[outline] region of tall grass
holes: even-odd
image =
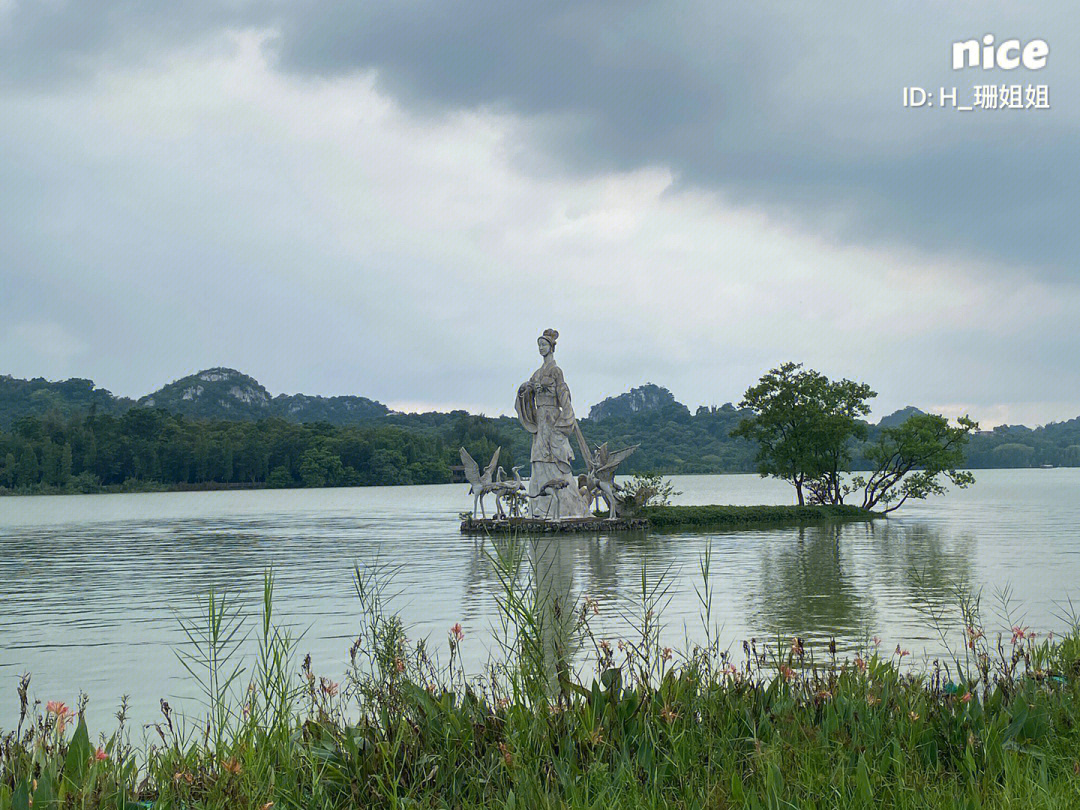
[[[488,557],[499,584],[496,653],[483,671],[470,674],[462,667],[460,627],[447,628],[446,641],[413,640],[391,606],[392,571],[358,567],[353,578],[362,621],[342,683],[320,676],[297,653],[297,639],[273,617],[273,574],[266,577],[251,670],[236,651],[248,632],[243,613],[221,595],[208,595],[199,622],[184,621],[187,645],[178,653],[202,688],[206,716],[195,726],[187,726],[164,701],[153,742],[136,751],[127,746],[123,708],[115,732],[91,743],[81,709],[29,703],[27,679],[19,685],[20,717],[16,730],[0,735],[0,808],[160,806],[192,808],[497,807],[743,807],[747,808],[956,807],[1080,807],[1080,628],[1058,638],[1033,635],[1019,624],[994,637],[983,625],[979,597],[963,587],[956,591],[957,627],[933,616],[952,652],[918,672],[904,661],[905,650],[883,651],[873,642],[858,656],[839,660],[833,648],[815,652],[798,639],[748,640],[736,652],[721,648],[712,622],[711,551],[701,557],[699,596],[705,643],[676,652],[661,645],[661,627],[671,579],[643,572],[626,639],[615,643],[595,636],[589,623],[597,613],[615,607],[557,592],[528,543],[512,538],[492,542]]]

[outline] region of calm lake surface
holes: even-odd
[[[0,728],[11,728],[17,716],[16,686],[19,674],[31,671],[33,696],[73,702],[81,689],[90,695],[89,720],[96,729],[112,728],[121,695],[129,694],[135,723],[157,719],[159,697],[197,712],[195,686],[173,653],[185,640],[177,618],[197,615],[197,598],[210,588],[236,595],[250,610],[254,630],[264,571],[272,566],[277,576],[276,612],[303,636],[298,653],[311,652],[315,673],[340,679],[359,628],[360,609],[351,582],[355,563],[394,570],[388,589],[413,638],[427,637],[445,658],[448,628],[460,621],[466,634],[462,647],[467,669],[478,674],[494,645],[496,578],[488,558],[490,543],[459,534],[458,513],[472,505],[464,485],[404,487],[0,498]],[[699,559],[708,545],[712,547],[713,626],[739,656],[743,639],[801,636],[819,646],[835,635],[841,650],[855,650],[877,634],[884,652],[902,644],[916,661],[941,653],[943,643],[923,608],[952,609],[957,581],[981,588],[984,623],[995,630],[1019,623],[1040,632],[1065,629],[1071,602],[1080,607],[1080,469],[979,470],[975,487],[905,508],[887,520],[838,526],[731,532],[566,536],[527,542],[527,563],[551,593],[589,594],[600,601],[593,632],[616,641],[632,633],[623,611],[641,593],[643,568],[650,587],[663,577],[669,588],[663,636],[677,651],[702,638]],[[793,501],[790,486],[751,475],[674,477],[679,503],[781,504]],[[1004,587],[1011,590],[1011,614],[1006,616],[998,597]]]

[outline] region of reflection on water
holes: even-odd
[[[755,602],[759,624],[771,636],[789,637],[802,636],[811,644],[834,637],[850,639],[868,637],[874,614],[874,596],[860,585],[849,545],[841,542],[842,536],[855,534],[855,526],[798,527],[791,543],[773,545],[763,552]]]
[[[196,691],[172,653],[183,637],[175,614],[192,615],[207,588],[238,594],[256,611],[264,571],[272,566],[278,576],[276,612],[302,633],[301,652],[311,652],[319,674],[340,675],[361,622],[350,579],[356,562],[393,571],[392,608],[401,614],[412,638],[429,637],[432,647],[445,646],[448,629],[460,620],[467,635],[461,647],[467,669],[476,672],[498,651],[495,598],[501,586],[491,563],[492,541],[460,535],[456,514],[468,504],[462,486],[17,498],[0,498],[0,727],[10,726],[18,707],[13,690],[19,673],[31,670],[37,698],[72,700],[80,687],[92,696],[90,715],[104,724],[124,692],[130,693],[136,721],[152,720],[160,696],[182,705]],[[907,509],[891,519],[868,524],[732,532],[650,533],[532,538],[524,543],[522,563],[539,588],[544,642],[552,661],[587,654],[573,647],[571,606],[584,593],[598,599],[601,612],[590,621],[597,638],[630,638],[642,591],[666,583],[670,600],[662,617],[664,641],[677,649],[702,639],[699,560],[707,546],[712,548],[713,623],[720,626],[720,641],[736,649],[743,638],[803,636],[812,645],[834,638],[847,651],[876,634],[890,647],[901,642],[916,655],[934,654],[940,643],[925,611],[954,615],[958,580],[989,590],[1009,584],[1027,625],[1040,630],[1060,628],[1061,605],[1073,597],[1080,568],[1080,470],[981,471],[974,488]],[[682,503],[787,503],[792,495],[786,485],[752,476],[677,477]]]

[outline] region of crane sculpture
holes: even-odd
[[[460,453],[466,478],[470,485],[469,493],[474,495],[473,518],[479,503],[482,517],[486,519],[483,504],[483,496],[489,493],[497,493],[504,485],[497,481],[493,481],[493,475],[497,466],[501,448],[497,448],[482,475],[478,465],[465,448],[461,446]],[[498,496],[496,498],[498,506]]]
[[[560,516],[560,509],[559,505],[558,492],[562,489],[568,486],[568,481],[564,479],[550,479],[541,486],[535,495],[526,495],[532,499],[543,497],[550,497],[544,519],[551,519],[551,512],[553,508],[555,512],[554,519],[558,520]],[[530,504],[530,514],[534,506]]]
[[[501,503],[505,500],[510,517],[520,517],[520,506],[524,499],[522,494],[526,487],[520,475],[521,465],[512,467],[513,479],[504,479],[505,472],[502,467],[498,467],[496,483],[501,487],[495,491],[496,497],[496,508],[500,516],[507,516]]]
[[[633,453],[640,445],[635,445],[617,452],[609,453],[606,442],[597,446],[595,452],[590,453],[579,427],[575,423],[575,431],[587,468],[583,487],[587,501],[591,504],[593,498],[602,497],[607,505],[610,518],[618,518],[618,499],[615,492],[618,487],[614,481],[615,471],[619,464]]]

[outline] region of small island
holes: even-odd
[[[547,328],[537,340],[542,365],[517,390],[515,410],[522,426],[532,435],[530,479],[522,480],[519,465],[512,468],[514,478],[508,478],[499,462],[502,448],[498,446],[483,471],[464,446],[459,451],[473,504],[471,512],[462,512],[461,532],[468,534],[507,533],[537,534],[632,531],[694,527],[717,529],[872,520],[890,510],[874,511],[877,504],[887,507],[894,499],[883,495],[906,475],[906,469],[884,488],[879,474],[871,476],[862,508],[843,503],[839,472],[849,456],[844,450],[849,436],[859,432],[852,416],[861,412],[858,403],[873,394],[866,385],[852,392],[847,381],[834,384],[817,375],[798,374],[798,367],[784,368],[786,388],[796,393],[808,378],[816,388],[832,385],[844,388],[848,399],[844,404],[851,427],[831,413],[827,438],[839,447],[818,447],[827,436],[817,436],[811,425],[799,430],[800,445],[812,448],[822,458],[831,458],[833,467],[820,470],[816,476],[806,475],[808,452],[797,458],[768,433],[777,407],[763,394],[752,402],[758,417],[745,425],[761,442],[761,472],[792,481],[798,493],[799,506],[670,505],[671,486],[664,487],[658,478],[627,489],[614,481],[618,465],[636,451],[638,444],[612,453],[605,442],[590,450],[572,408],[570,390],[554,356],[558,332]],[[587,468],[584,475],[573,476],[571,435],[576,439]],[[488,494],[494,497],[494,515],[489,518],[483,502]],[[895,475],[895,457],[884,470],[885,476]],[[813,418],[812,403],[798,403]],[[804,501],[804,488],[816,499],[809,504]],[[912,462],[912,466],[926,462],[926,453]]]

